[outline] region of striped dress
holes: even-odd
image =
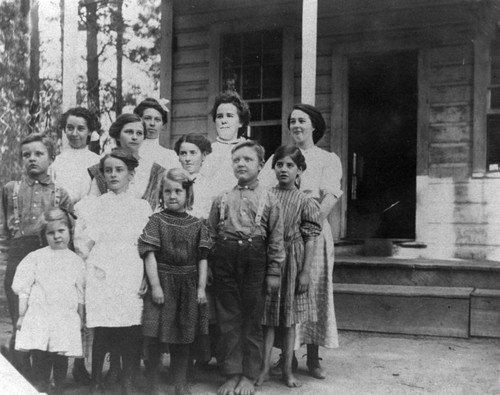
[[[275,186],[272,191],[281,203],[284,223],[284,238],[286,254],[285,264],[281,267],[281,280],[280,293],[266,296],[264,315],[262,321],[262,325],[288,327],[301,322],[309,321],[313,322],[317,320],[317,311],[312,286],[308,292],[298,295],[296,293],[297,277],[302,269],[304,260],[304,243],[319,236],[321,232],[321,226],[319,220],[319,207],[316,201],[307,197],[296,189],[282,189]]]

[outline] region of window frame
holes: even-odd
[[[210,44],[209,59],[209,78],[207,112],[209,115],[212,108],[215,98],[220,91],[222,84],[222,37],[226,34],[239,34],[257,32],[265,30],[281,30],[282,34],[282,86],[281,103],[282,107],[281,126],[282,131],[281,136],[281,144],[290,143],[290,137],[285,126],[287,122],[288,114],[294,103],[294,85],[295,80],[294,75],[295,41],[293,25],[295,18],[295,14],[281,14],[272,16],[253,18],[237,19],[230,22],[222,22],[212,25],[210,29],[209,39]],[[215,126],[210,116],[207,122],[207,130],[209,139],[215,140],[216,136]],[[267,121],[251,122],[256,126],[266,126]],[[272,121],[271,125],[276,125],[276,121]]]

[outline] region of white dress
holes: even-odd
[[[326,219],[322,225],[322,233],[317,239],[311,273],[312,286],[316,294],[318,317],[318,322],[307,322],[297,326],[296,343],[296,348],[303,344],[313,344],[330,348],[338,348],[338,337],[334,306],[333,289],[334,243],[330,225]],[[342,171],[341,161],[337,155],[314,146],[307,150],[300,149],[305,158],[307,167],[301,176],[299,189],[307,195],[320,201],[327,194],[331,194],[338,198],[342,195],[341,185]],[[277,182],[274,171],[271,167],[273,156],[269,158],[259,176],[260,184],[266,187],[275,186]]]
[[[143,262],[137,251],[137,241],[152,212],[151,208],[147,201],[138,198],[127,192],[119,194],[108,192],[98,197],[88,197],[76,205],[75,209],[78,217],[75,233],[75,247],[83,256],[87,256],[86,291],[86,315],[88,327],[125,327],[135,325],[140,325],[143,305],[139,292],[144,273]],[[88,253],[88,241],[95,243]]]
[[[221,192],[231,189],[237,184],[237,180],[234,174],[232,166],[232,156],[231,151],[234,146],[245,140],[241,138],[228,143],[223,143],[219,141],[212,143],[212,153],[207,156],[201,169],[201,173],[209,179],[209,182],[213,189],[213,196],[217,196]]]
[[[174,150],[168,149],[164,147],[159,144],[159,139],[145,139],[140,149],[139,153],[142,158],[146,158],[150,161],[156,162],[163,167],[168,170],[172,168],[180,168],[181,166],[177,155]]]
[[[60,250],[53,250],[48,246],[28,254],[21,262],[17,268],[12,287],[14,291],[21,298],[28,298],[28,306],[21,329],[17,332],[15,349],[27,351],[35,349],[45,351],[53,352],[70,357],[82,357],[81,321],[78,312],[78,304],[84,304],[84,262],[75,253],[68,249]]]
[[[65,189],[68,193],[73,203],[80,201],[85,196],[89,193],[91,183],[91,179],[87,169],[96,163],[101,159],[98,155],[86,148],[80,149],[75,149],[69,146],[57,156],[51,167],[52,171],[52,177],[55,183]]]

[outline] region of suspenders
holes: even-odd
[[[19,191],[21,183],[20,181],[14,181],[13,194],[12,196],[13,200],[13,204],[14,222],[18,229],[17,229],[22,235],[25,232],[21,228],[20,212],[19,211]],[[57,185],[55,188],[54,207],[59,207],[60,205],[61,194],[61,190]]]
[[[254,222],[251,227],[250,236],[248,240],[250,242],[252,241],[252,237],[256,229],[260,224],[265,206],[265,198],[266,190],[263,189],[259,197],[259,202],[257,211]],[[227,190],[222,196],[220,204],[220,209],[219,228],[222,232],[223,239],[226,239],[224,223],[225,223],[225,209],[229,192]]]

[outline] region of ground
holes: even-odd
[[[327,372],[327,380],[315,380],[307,375],[305,364],[305,348],[298,351],[299,367],[298,377],[303,383],[303,387],[296,389],[288,389],[278,379],[274,378],[264,384],[257,393],[271,395],[280,394],[301,395],[338,394],[343,395],[378,394],[382,395],[421,394],[462,394],[467,395],[500,394],[500,339],[473,338],[467,339],[395,335],[341,331],[339,334],[340,348],[332,350],[320,349],[323,365]],[[214,365],[210,371],[198,373],[198,382],[193,384],[192,389],[193,394],[214,394],[222,379]],[[11,328],[3,288],[4,265],[0,264],[0,344],[6,344],[11,333]],[[68,371],[68,387],[67,394],[79,395],[88,393],[88,388],[75,386]],[[166,381],[162,387],[166,394],[173,390]],[[5,395],[0,378],[0,393]],[[277,360],[278,354],[276,350],[273,360]]]

